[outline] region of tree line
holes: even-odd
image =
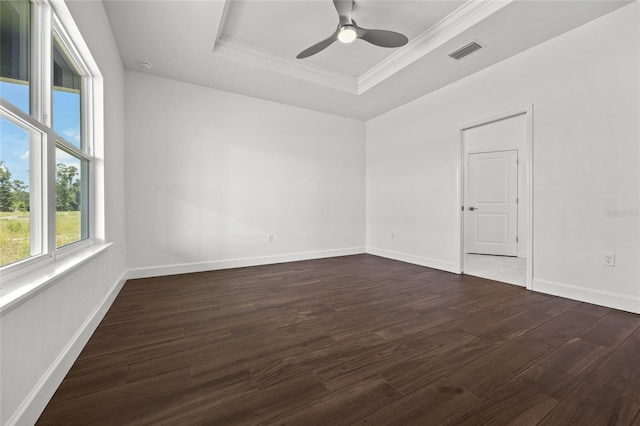
[[[78,168],[74,166],[59,163],[56,167],[56,211],[76,211],[80,210],[80,181]],[[20,211],[24,212],[30,210],[30,198],[27,184],[20,180],[16,179],[12,179],[12,174],[3,161],[0,161],[0,211],[5,212],[9,212]]]

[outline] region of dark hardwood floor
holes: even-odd
[[[206,424],[349,425],[354,424],[393,425],[507,425],[621,425],[640,424],[640,316],[534,292],[480,278],[456,275],[368,255],[361,255],[293,263],[128,281],[38,421],[42,425],[183,425]]]

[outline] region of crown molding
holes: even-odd
[[[480,22],[509,4],[515,0],[470,0],[429,29],[415,38],[406,45],[389,56],[358,78],[358,94],[362,94],[442,45],[456,36],[469,29]]]
[[[216,37],[214,43],[214,50],[218,41],[222,35],[228,16],[231,5],[231,0],[221,0],[225,2],[224,3],[222,14],[220,15],[220,19],[218,23],[218,27],[216,33]]]
[[[213,52],[214,54],[224,58],[240,62],[299,79],[304,80],[352,94],[358,94],[357,78],[322,67],[297,60],[278,53],[236,40],[222,36],[217,39]]]

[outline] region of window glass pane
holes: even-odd
[[[57,248],[88,238],[87,180],[88,174],[88,162],[56,147],[56,244]]]
[[[54,37],[53,58],[53,129],[68,142],[80,148],[81,146],[81,77],[58,40]]]
[[[29,187],[30,181],[29,163],[30,149],[30,133],[3,117],[0,117],[0,267],[30,257],[32,253],[31,240],[30,191]]]
[[[0,96],[13,104],[24,112],[29,113],[29,63],[30,5],[27,0],[1,0],[0,5]]]

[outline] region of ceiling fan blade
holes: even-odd
[[[400,33],[392,31],[371,29],[365,29],[358,26],[358,38],[359,38],[377,46],[391,48],[405,46],[408,42],[408,38],[404,35]]]
[[[297,55],[297,59],[301,59],[309,57],[318,53],[323,50],[329,46],[337,40],[338,30],[333,35],[326,39],[308,48]]]
[[[343,25],[350,24],[351,20],[350,16],[354,6],[354,0],[333,0],[334,5],[337,11],[340,18],[340,24]]]

